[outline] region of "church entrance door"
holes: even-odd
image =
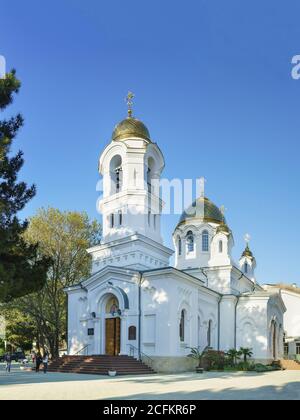
[[[121,322],[120,318],[116,317],[117,318],[110,318],[106,319],[106,346],[105,353],[108,355],[114,356],[119,355],[120,351],[120,326]]]

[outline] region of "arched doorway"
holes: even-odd
[[[121,323],[119,306],[119,302],[117,298],[113,295],[108,295],[106,299],[105,306],[105,354],[113,356],[119,355],[120,351],[121,339]]]

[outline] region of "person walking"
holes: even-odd
[[[6,356],[6,372],[10,373],[11,369],[11,362],[12,362],[11,358],[11,354],[9,352]]]
[[[46,374],[48,369],[48,367],[49,357],[47,352],[45,352],[43,359],[43,368],[44,374]]]
[[[40,369],[40,366],[42,361],[41,354],[38,352],[36,355],[35,359],[36,369],[36,373],[39,373]]]

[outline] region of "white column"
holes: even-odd
[[[128,354],[127,341],[127,316],[122,316],[121,319],[121,336],[120,351],[120,355],[126,355]]]

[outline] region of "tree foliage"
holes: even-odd
[[[65,346],[66,332],[66,295],[63,289],[80,281],[88,276],[91,270],[91,257],[85,250],[99,242],[101,230],[100,225],[95,221],[90,221],[86,213],[71,212],[62,212],[56,209],[50,208],[39,210],[36,216],[32,217],[24,236],[26,243],[32,244],[39,240],[39,252],[52,260],[48,271],[47,280],[42,290],[16,300],[7,306],[8,311],[17,310],[26,318],[28,315],[35,325],[35,340],[40,348],[47,348],[53,357],[58,357],[59,348]]]
[[[49,260],[42,256],[38,257],[38,250],[37,243],[26,244],[23,238],[23,234],[26,230],[28,225],[26,221],[20,222],[17,217],[17,213],[24,208],[27,203],[33,198],[36,192],[35,186],[28,187],[25,182],[18,181],[18,175],[24,163],[22,152],[18,151],[15,155],[11,156],[11,149],[12,143],[23,123],[23,119],[20,114],[7,120],[0,120],[0,301],[5,302],[24,295],[33,291],[38,290],[42,287],[45,281]],[[16,77],[15,71],[13,71],[0,80],[0,111],[3,111],[8,105],[12,103],[14,96],[19,90],[20,86],[20,82]]]

